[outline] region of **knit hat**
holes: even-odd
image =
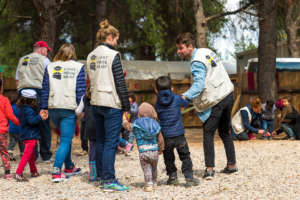
[[[150,104],[146,102],[144,102],[139,106],[138,117],[148,117],[152,118],[157,119],[157,114],[153,106]]]
[[[35,99],[37,98],[37,94],[35,90],[29,89],[25,89],[21,91],[21,95],[26,98]]]

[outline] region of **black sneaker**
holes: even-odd
[[[212,180],[214,176],[215,171],[213,170],[205,170],[205,172],[203,176],[203,179],[208,180]]]
[[[173,176],[169,176],[169,179],[167,181],[167,185],[179,185],[179,183],[177,177]]]
[[[194,186],[198,186],[200,182],[199,179],[193,178],[186,178],[186,182],[185,186],[188,187]]]
[[[221,173],[228,173],[226,174],[234,173],[238,171],[238,168],[237,167],[231,168],[229,168],[228,166],[226,167],[222,170],[221,169]]]

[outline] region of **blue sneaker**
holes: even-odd
[[[119,183],[118,182],[116,179],[115,181],[108,183],[104,183],[103,190],[104,191],[108,192],[119,191],[128,191],[129,189],[130,188]]]

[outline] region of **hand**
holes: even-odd
[[[183,95],[180,97],[185,100],[187,100],[187,98]]]
[[[276,131],[273,131],[272,134],[272,136],[275,136],[277,134]]]
[[[259,129],[258,131],[258,135],[259,134],[263,135],[265,132],[265,130],[261,129]]]
[[[128,118],[129,115],[127,111],[125,113],[124,111],[122,118],[124,122],[126,120],[129,121],[129,116]]]
[[[40,115],[44,121],[45,120],[48,118],[48,110],[41,110],[40,113]]]
[[[271,136],[270,132],[268,132],[263,135],[265,136]]]
[[[78,121],[79,120],[81,120],[83,118],[85,113],[83,112],[79,114],[77,114]]]

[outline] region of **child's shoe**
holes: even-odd
[[[250,140],[256,140],[256,138],[253,133],[248,133],[248,136]]]
[[[205,172],[203,176],[203,179],[208,180],[212,180],[214,176],[215,170],[205,170]]]
[[[33,172],[32,174],[31,172],[31,177],[35,178],[36,177],[40,176],[41,175],[37,172]]]
[[[186,182],[185,186],[188,187],[194,186],[198,186],[200,182],[199,179],[193,178],[186,178]]]
[[[153,185],[150,185],[146,184],[143,188],[145,192],[152,192],[153,190]]]
[[[74,164],[72,169],[64,169],[64,171],[65,175],[69,176],[76,175],[81,173],[81,168],[77,168]]]
[[[23,175],[24,174],[18,175],[20,174],[16,174],[15,177],[15,179],[19,182],[28,182],[28,178],[27,180]]]
[[[4,179],[9,180],[11,180],[13,178],[11,174],[9,173],[10,174],[5,174],[4,177]]]
[[[96,162],[94,161],[90,161],[89,164],[89,181],[94,182],[92,181],[96,181],[97,176],[96,167]]]
[[[119,183],[118,182],[116,179],[115,181],[108,183],[104,183],[103,190],[104,191],[108,192],[119,191],[128,191],[129,189],[130,188]]]
[[[175,185],[175,186],[179,185],[179,183],[177,177],[178,176],[169,176],[169,179],[167,181],[167,185]]]
[[[128,154],[133,148],[133,144],[129,143],[125,146],[125,153]]]

